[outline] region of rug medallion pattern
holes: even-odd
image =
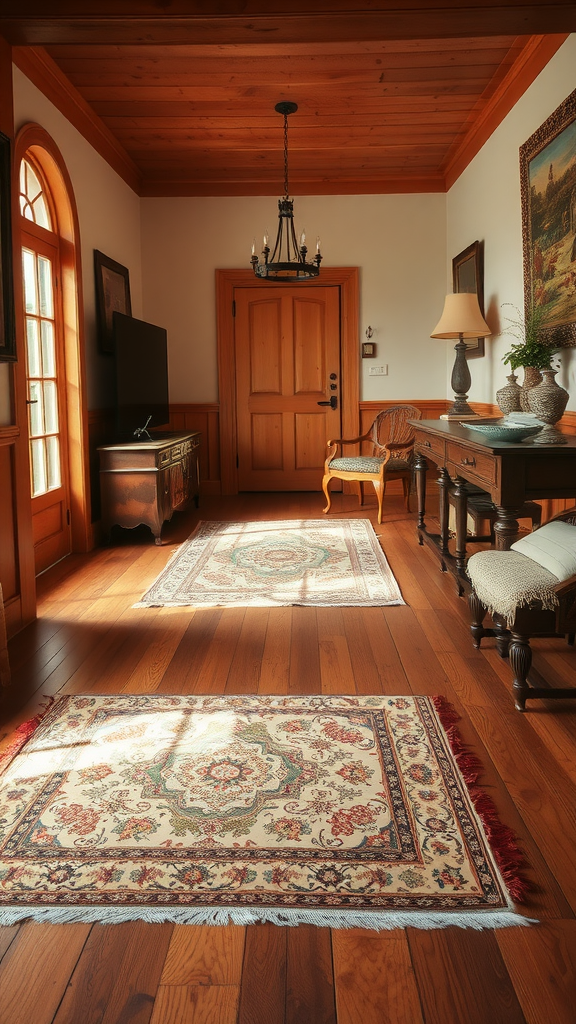
[[[0,786],[0,906],[54,905],[253,906],[379,909],[496,909],[510,906],[507,894],[431,700],[423,697],[72,695],[57,700],[24,748],[5,769]]]
[[[294,520],[238,523],[202,522],[188,541],[183,544],[143,597],[140,606],[178,605],[259,606],[307,605],[320,606],[349,605],[359,606],[404,604],[400,591],[370,522],[359,520]]]

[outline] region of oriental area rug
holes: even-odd
[[[147,606],[376,606],[404,604],[399,588],[370,522],[358,520],[299,520],[256,522],[201,522],[192,536],[181,546],[136,607]]]
[[[292,925],[304,922],[337,927],[495,927],[528,922],[514,910],[511,896],[521,896],[520,857],[508,829],[498,823],[493,806],[474,786],[478,766],[465,753],[468,786],[458,766],[454,738],[451,709],[440,698],[368,696],[277,696],[71,695],[58,698],[39,720],[27,725],[6,755],[0,783],[0,924],[11,924],[26,918],[53,922],[146,920],[220,924],[264,921]],[[483,820],[489,824],[492,850],[487,840]]]

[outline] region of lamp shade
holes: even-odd
[[[444,307],[440,320],[431,334],[432,338],[446,339],[471,338],[485,337],[492,333],[484,319],[480,310],[477,295],[473,293],[455,293],[446,295]]]

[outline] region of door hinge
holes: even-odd
[[[233,319],[236,315],[236,304],[235,300],[232,300],[232,313]]]
[[[70,509],[67,509],[66,512],[66,516],[67,524],[69,527],[71,519],[70,510]]]

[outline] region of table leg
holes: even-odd
[[[418,509],[418,517],[417,524],[419,529],[425,529],[426,493],[426,481],[427,463],[425,458],[418,452],[415,458],[415,469]]]
[[[439,512],[440,534],[440,542],[442,554],[449,554],[449,506],[448,495],[451,479],[445,467],[440,467],[440,471],[438,480],[439,492]]]
[[[494,524],[495,547],[499,550],[509,550],[512,544],[518,538],[519,530],[518,516],[520,512],[520,507],[510,507],[496,506],[498,517]]]
[[[462,477],[456,476],[453,492],[455,500],[456,528],[456,548],[455,552],[457,569],[461,574],[466,574],[466,549],[467,527],[467,501],[466,482]]]

